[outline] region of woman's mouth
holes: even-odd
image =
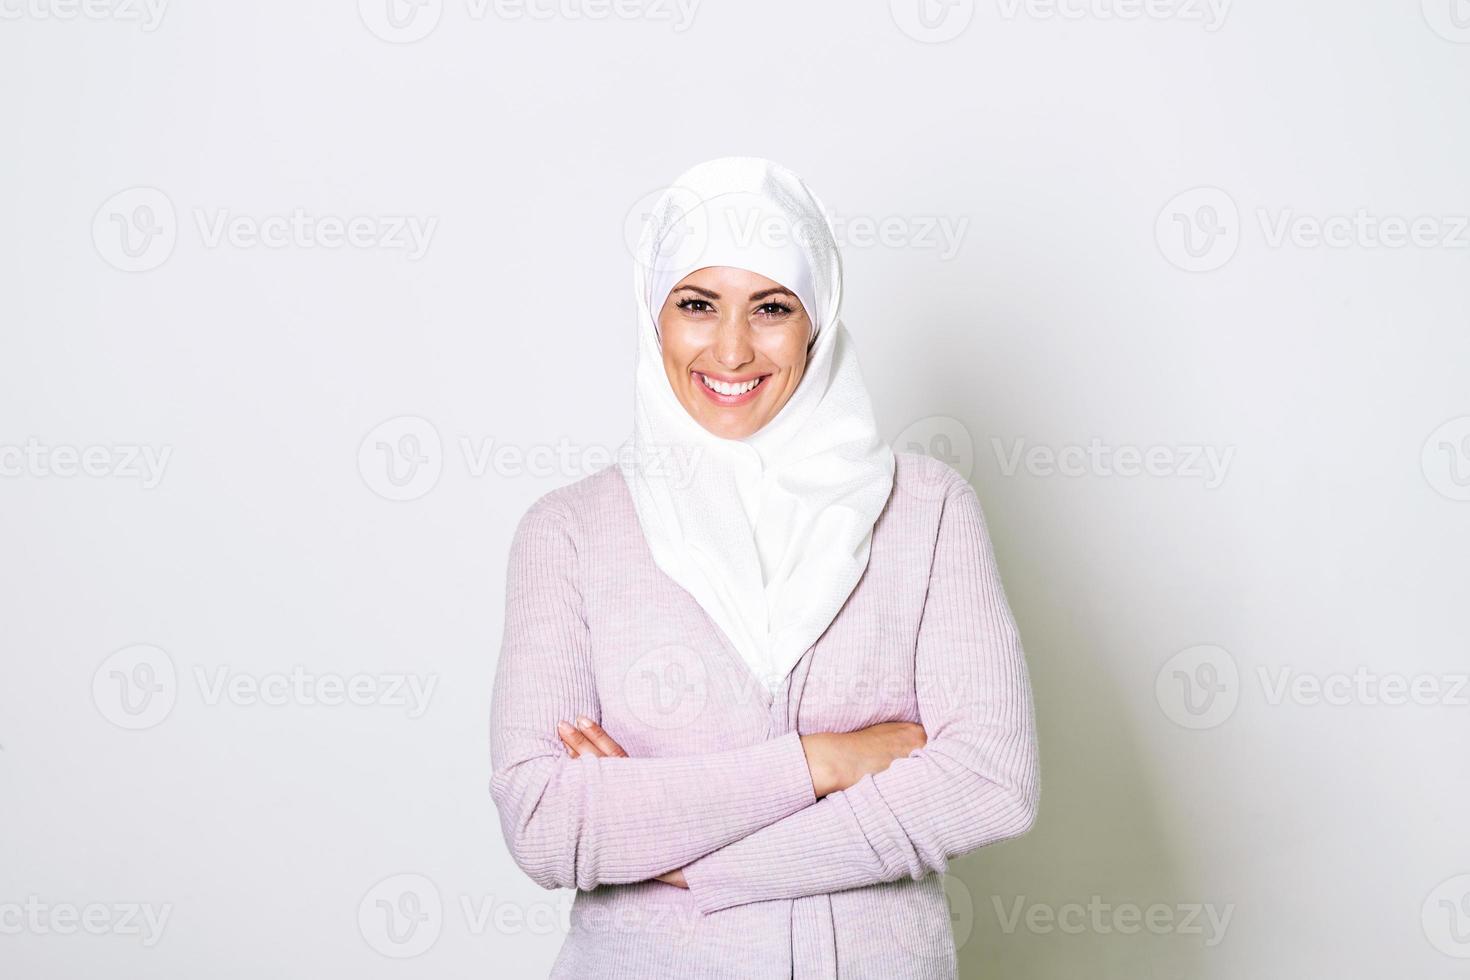
[[[716,404],[728,407],[742,405],[754,399],[758,394],[762,385],[769,375],[761,375],[737,381],[726,381],[714,378],[697,371],[691,373],[699,389]]]

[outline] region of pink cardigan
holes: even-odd
[[[958,472],[926,455],[899,453],[892,496],[875,526],[869,567],[837,617],[771,697],[693,598],[653,563],[620,472],[613,466],[539,498],[520,520],[510,549],[503,642],[493,693],[491,724],[492,793],[513,860],[546,888],[578,888],[570,928],[551,976],[574,978],[953,978],[957,965],[941,875],[952,857],[1025,833],[1036,817],[1040,789],[1034,714],[1025,654],[1003,591],[977,494]],[[798,735],[852,730],[894,719],[921,722],[927,746],[846,790],[816,800]],[[569,758],[554,727],[581,714],[599,721],[631,758]],[[683,867],[689,890],[649,879]]]

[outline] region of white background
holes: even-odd
[[[977,486],[1031,664],[1042,743],[1042,815],[1031,834],[955,861],[948,884],[965,978],[1453,978],[1470,969],[1470,697],[1465,623],[1470,537],[1469,8],[1463,0],[1243,3],[1006,0],[840,4],[707,0],[681,15],[672,5],[488,7],[475,0],[430,0],[390,21],[386,0],[244,3],[0,0],[0,646],[0,975],[19,977],[543,977],[557,951],[570,892],[542,892],[511,864],[489,796],[488,719],[510,533],[531,500],[598,467],[629,431],[634,343],[628,238],[648,195],[695,161],[734,152],[772,157],[800,173],[842,222],[849,324],[885,435],[950,459]],[[272,247],[250,237],[299,211],[306,231]],[[359,703],[319,704],[334,683],[361,684]],[[528,475],[522,463],[561,446],[572,454]],[[416,251],[394,226],[428,230]],[[358,218],[356,245],[331,237]]]

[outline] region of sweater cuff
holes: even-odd
[[[799,732],[793,730],[759,745],[751,762],[753,779],[759,780],[765,788],[764,796],[771,805],[771,825],[816,803],[818,799]],[[699,906],[702,897],[710,893],[706,862],[719,850],[687,864],[682,870],[691,895]],[[713,911],[714,907],[700,907],[701,912]],[[702,883],[696,892],[696,879]]]
[[[865,838],[844,793],[839,792],[766,828],[686,865],[683,871],[694,905],[703,915],[754,902],[793,898],[850,888],[882,880],[882,866]]]
[[[760,745],[751,777],[767,787],[766,794],[771,801],[774,813],[773,821],[798,811],[816,802],[814,785],[799,732],[794,730]]]
[[[720,873],[718,860],[723,848],[687,864],[682,870],[686,885],[697,911],[706,915],[735,904],[728,887],[721,887],[723,883],[728,883],[729,875]]]
[[[896,805],[885,800],[876,779],[870,776],[862,779],[844,794],[864,837],[871,846],[886,874],[896,876],[900,868],[914,878],[922,874],[922,866],[906,831],[895,815]]]

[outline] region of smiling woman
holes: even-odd
[[[879,435],[849,335],[840,319],[841,263],[824,207],[793,173],[762,159],[709,160],[682,175],[649,214],[634,273],[639,315],[633,434],[615,465],[539,498],[521,519],[511,546],[503,642],[491,708],[492,791],[512,858],[538,884],[579,889],[553,977],[619,980],[652,977],[732,978],[955,977],[955,947],[941,876],[951,858],[1027,831],[1040,801],[1035,724],[1026,664],[975,492],[957,471],[927,456],[892,452]],[[645,463],[671,447],[697,462],[677,483]],[[766,239],[737,231],[775,226],[809,231]]]
[[[668,296],[658,318],[664,366],[675,393],[690,416],[714,435],[737,440],[756,432],[777,414],[799,384],[805,367],[811,323],[801,299],[783,286],[757,273],[733,267],[704,267],[685,277]]]

